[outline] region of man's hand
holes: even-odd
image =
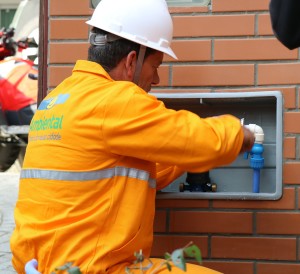
[[[255,137],[253,133],[247,128],[243,126],[242,128],[244,133],[244,138],[240,153],[246,152],[251,150],[253,146],[255,141]]]

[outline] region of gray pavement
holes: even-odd
[[[15,165],[11,167],[7,172],[0,173],[0,274],[16,274],[11,264],[11,255],[9,242],[11,234],[15,225],[14,222],[13,212],[18,193],[18,186],[20,167],[17,162]]]

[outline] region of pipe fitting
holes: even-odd
[[[257,143],[262,144],[264,141],[264,134],[263,129],[259,126],[255,124],[248,124],[250,125],[245,125],[245,127],[249,129],[255,136],[255,143]]]

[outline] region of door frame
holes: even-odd
[[[48,53],[48,27],[49,21],[48,16],[49,18],[48,9],[48,0],[41,0],[40,3],[39,29],[39,48],[38,77],[38,106],[40,103],[47,94],[48,90],[48,84],[47,86],[48,80],[48,57],[47,59]]]

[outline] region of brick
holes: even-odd
[[[300,259],[300,255],[298,251],[297,261],[298,260],[299,262]],[[297,244],[298,242],[298,246],[299,248],[300,240],[300,239],[298,237]]]
[[[284,183],[287,184],[300,184],[300,179],[299,181],[300,175],[300,162],[288,162],[283,165],[283,173]]]
[[[257,274],[271,274],[269,273],[276,274],[291,274],[300,273],[300,265],[295,263],[259,263],[261,262],[257,263]]]
[[[274,35],[271,24],[270,15],[268,14],[261,14],[259,15],[258,16],[258,35],[270,35],[274,36]]]
[[[211,242],[211,253],[213,257],[218,258],[243,259],[268,260],[296,260],[296,238],[289,238],[267,237],[233,237],[213,236]]]
[[[68,39],[83,39],[88,40],[89,26],[85,23],[86,21],[87,20],[78,18],[79,19],[51,19],[49,22],[50,25],[49,30],[49,40]]]
[[[89,8],[89,0],[62,0],[64,1],[58,0],[53,0],[49,1],[49,12],[50,16],[67,15],[91,15],[93,10]]]
[[[253,274],[254,264],[255,263],[249,262],[242,262],[222,261],[211,261],[209,262],[205,261],[203,265],[204,266],[213,269],[222,273],[233,274]]]
[[[291,51],[285,47],[276,39],[248,39],[216,39],[214,46],[214,60],[218,61],[219,60],[263,60],[286,59],[297,59],[298,57],[297,51]]]
[[[263,11],[268,10],[268,6],[269,0],[250,0],[252,1],[246,0],[225,0],[227,1],[221,0],[213,0],[212,3],[212,11],[215,12],[223,12],[234,11],[232,12],[241,11]]]
[[[205,16],[173,16],[174,28],[174,37],[192,37],[215,36],[237,36],[254,35],[254,15],[207,15]]]
[[[227,210],[231,208],[250,209],[282,209],[291,210],[295,209],[295,203],[296,205],[295,196],[295,189],[293,188],[284,188],[283,190],[283,194],[282,198],[276,201],[233,201],[219,200],[215,200],[212,202],[213,208],[223,208],[227,209]]]
[[[154,232],[168,232],[166,231],[167,227],[167,212],[164,210],[156,210],[154,222]]]
[[[296,108],[296,89],[295,87],[285,88],[281,87],[277,89],[282,92],[284,99],[284,107],[289,109]]]
[[[186,13],[190,13],[192,14],[196,12],[208,12],[209,10],[210,9],[206,6],[195,6],[191,7],[185,6],[187,7],[181,6],[183,7],[169,7],[169,12],[172,14],[170,15],[178,13],[182,14]]]
[[[252,233],[252,228],[253,224],[252,222],[253,214],[246,212],[202,212],[180,211],[170,211],[170,232],[185,233],[183,232],[190,233],[236,233],[243,234]]]
[[[55,87],[59,84],[66,78],[70,76],[72,72],[73,66],[50,66],[48,70],[48,86],[51,87]]]
[[[73,64],[77,61],[75,60],[81,59],[86,60],[88,56],[88,50],[89,44],[87,43],[52,43],[49,50],[50,54],[49,63],[66,63]]]
[[[192,242],[201,250],[202,257],[204,257],[204,258],[208,256],[208,237],[206,236],[196,236],[174,235],[154,235],[154,239],[151,254],[152,257],[160,257],[164,256],[165,252],[169,252],[169,253],[173,252],[176,248],[181,248]]]
[[[296,155],[296,138],[294,137],[286,137],[285,139],[284,137],[283,156],[284,158],[293,159],[295,159]]]
[[[299,82],[300,64],[298,63],[274,63],[272,64],[258,64],[258,84],[261,85],[284,84],[298,84]]]
[[[178,61],[182,62],[183,61],[210,61],[211,59],[211,41],[209,40],[174,40],[171,46],[172,49],[178,58]],[[164,56],[164,61],[177,61],[167,55]]]
[[[300,103],[300,99],[298,95],[298,101],[297,100],[298,104],[297,105],[299,109]],[[298,93],[299,95],[299,87],[298,89]]]
[[[275,234],[284,235],[293,234],[298,235],[300,230],[300,214],[296,212],[290,212],[292,213],[284,212],[285,213],[277,212],[258,212],[256,216],[257,233],[260,234],[270,234],[274,235]],[[292,225],[286,225],[288,224],[294,224]]]
[[[240,85],[254,85],[254,65],[245,64],[237,65],[229,64],[227,65],[187,65],[183,66],[175,65],[173,67],[173,86],[225,86],[229,85],[233,86]],[[239,77],[236,76],[239,75]]]
[[[300,133],[300,113],[298,112],[285,112],[284,115],[284,132],[287,133]]]
[[[300,209],[300,202],[299,204],[300,198],[300,188],[297,188],[297,199],[298,205],[298,209]],[[300,256],[300,255],[299,254],[299,256]]]

